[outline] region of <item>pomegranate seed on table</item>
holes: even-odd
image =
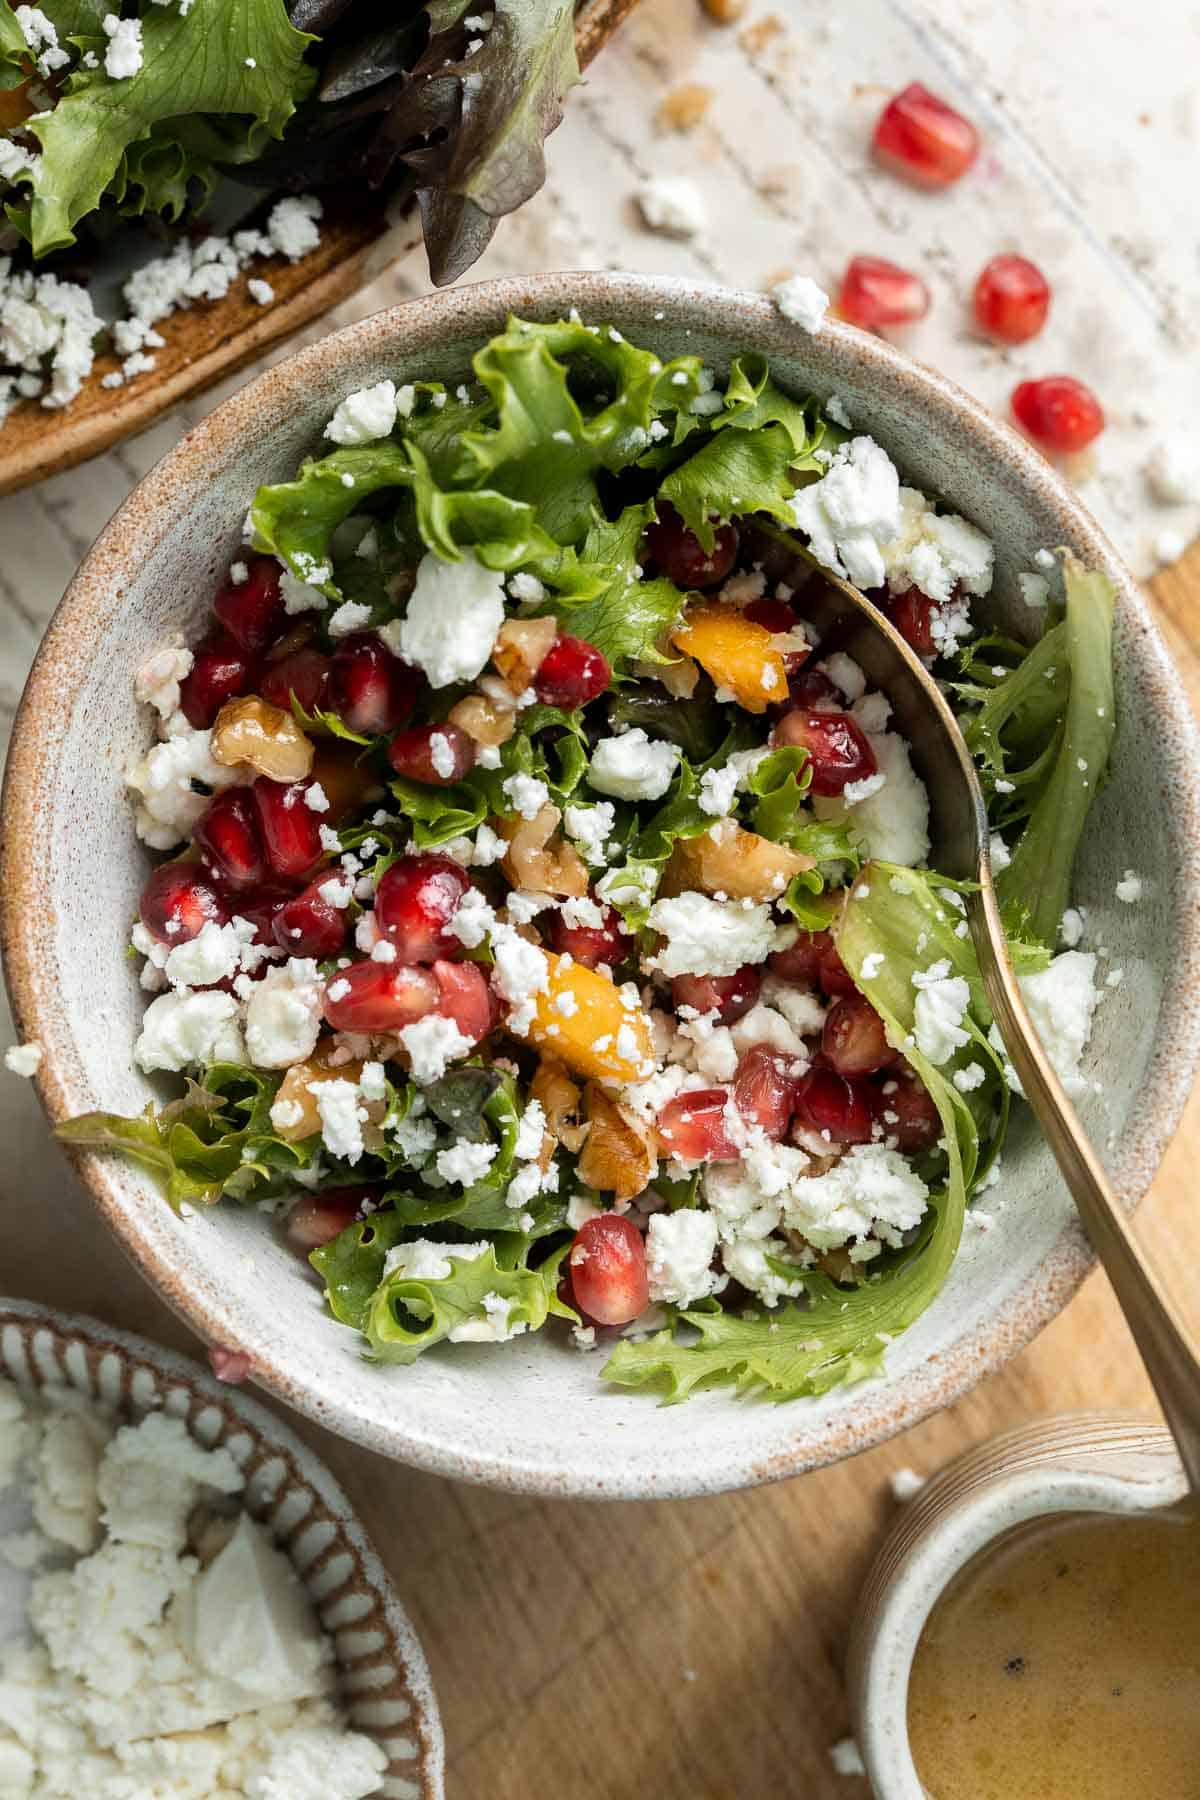
[[[861,781],[876,773],[877,765],[874,753],[857,721],[845,712],[798,708],[788,713],[774,727],[771,740],[775,746],[798,745],[808,750],[808,767],[811,771],[810,793],[824,797],[839,796],[849,783]]]
[[[441,1016],[451,1019],[465,1038],[473,1044],[484,1038],[493,1027],[499,1017],[499,1005],[489,985],[484,969],[472,961],[457,963],[439,959],[432,964],[432,972],[439,990],[439,999],[435,1009]]]
[[[863,994],[855,992],[839,998],[826,1016],[822,1036],[822,1053],[831,1066],[844,1076],[872,1074],[894,1061],[896,1053],[887,1042],[883,1020]]]
[[[221,588],[214,601],[213,612],[224,630],[246,651],[254,655],[259,655],[278,634],[286,617],[280,583],[281,569],[273,557],[262,556],[249,559],[247,580],[239,584],[230,583]]]
[[[367,959],[337,972],[326,988],[323,1016],[335,1030],[366,1033],[397,1031],[437,1010],[440,997],[439,983],[429,969],[402,964],[386,964]]]
[[[589,642],[567,634],[559,633],[533,678],[534,689],[540,702],[568,711],[588,703],[607,690],[611,680],[611,667],[602,653]]]
[[[600,1325],[622,1325],[639,1316],[650,1303],[644,1244],[640,1233],[630,1219],[608,1212],[585,1222],[576,1235],[566,1259],[572,1293],[581,1311]]]
[[[686,527],[676,510],[668,503],[660,500],[657,504],[660,517],[647,530],[645,537],[645,553],[676,586],[686,589],[712,587],[722,582],[732,569],[737,557],[739,538],[735,526],[725,525],[717,528],[713,550],[706,551],[694,533]]]
[[[738,1159],[739,1151],[730,1138],[724,1111],[731,1095],[726,1087],[685,1091],[668,1102],[658,1117],[657,1131],[666,1151],[687,1161],[725,1161]]]
[[[394,943],[403,962],[427,963],[459,953],[463,947],[461,941],[446,929],[471,883],[462,868],[450,858],[432,853],[401,858],[385,871],[375,896],[375,917],[380,934]]]
[[[868,330],[907,325],[925,316],[930,306],[929,292],[924,282],[916,275],[885,259],[869,256],[857,256],[850,261],[843,276],[836,300],[836,311],[848,322]]]
[[[344,638],[333,653],[331,675],[331,707],[350,729],[365,735],[382,735],[396,730],[410,717],[422,685],[419,672],[390,652],[376,633],[358,632]]]
[[[201,730],[211,728],[222,705],[229,699],[239,697],[252,690],[258,669],[258,661],[229,635],[221,633],[206,638],[196,649],[192,668],[180,684],[180,707],[194,729]]]
[[[892,97],[882,111],[873,132],[872,145],[876,160],[915,184],[929,188],[944,188],[959,179],[975,160],[979,147],[979,135],[973,123],[916,81]]]
[[[886,609],[893,625],[918,656],[925,658],[934,656],[938,650],[932,634],[932,618],[937,604],[918,588],[911,588],[891,599]]]
[[[1098,399],[1085,384],[1068,375],[1055,375],[1018,384],[1011,397],[1012,411],[1018,422],[1032,439],[1043,448],[1061,454],[1071,454],[1082,450],[1104,430],[1105,417]]]
[[[943,1134],[943,1125],[936,1106],[924,1084],[912,1069],[905,1068],[898,1071],[873,1091],[873,1103],[876,1116],[887,1138],[895,1140],[897,1148],[904,1154],[913,1155],[932,1148]]]
[[[672,1000],[676,1008],[687,1006],[704,1016],[716,1011],[719,1024],[732,1024],[750,1010],[758,998],[762,980],[759,971],[754,965],[746,965],[731,976],[681,975],[672,979]]]
[[[387,752],[389,761],[396,773],[411,780],[431,785],[446,786],[461,780],[474,766],[476,755],[475,741],[459,727],[445,722],[400,730],[390,741]]]
[[[278,660],[267,664],[258,686],[262,698],[286,711],[291,710],[293,696],[305,713],[312,717],[318,710],[328,710],[332,669],[332,659],[314,648],[301,648]]]
[[[365,1202],[380,1199],[385,1189],[379,1186],[360,1185],[328,1189],[301,1197],[289,1212],[286,1225],[286,1237],[294,1247],[306,1253],[331,1241],[360,1216]]]
[[[578,963],[591,969],[603,963],[613,968],[623,961],[630,952],[631,940],[624,928],[619,914],[604,902],[595,901],[604,916],[599,926],[569,925],[557,909],[546,917],[545,934],[552,950],[559,954],[568,954]]]
[[[347,912],[334,906],[319,893],[322,882],[319,878],[275,911],[272,921],[272,931],[275,942],[292,956],[323,958],[338,955],[346,942]],[[328,881],[336,878],[332,873],[323,878]]]
[[[1020,255],[1007,254],[994,257],[986,264],[977,279],[973,294],[973,312],[978,325],[989,336],[1005,343],[1016,344],[1028,341],[1044,327],[1052,294],[1049,285],[1035,264]]]
[[[870,1142],[872,1137],[874,1091],[863,1078],[843,1076],[823,1063],[812,1066],[800,1079],[795,1089],[794,1120],[796,1125],[823,1135],[832,1146],[839,1147]]]
[[[285,784],[260,776],[253,783],[249,791],[255,808],[268,863],[273,873],[281,877],[297,879],[308,875],[323,854],[320,833],[321,815],[306,804],[306,796],[314,784],[310,780]]]
[[[176,863],[163,864],[152,871],[143,888],[139,904],[140,918],[147,931],[159,942],[173,946],[195,939],[208,921],[222,925],[229,919],[229,911],[216,887],[197,863]]]
[[[760,1127],[772,1140],[779,1140],[785,1135],[793,1113],[798,1078],[789,1073],[796,1059],[768,1044],[759,1044],[749,1048],[742,1057],[733,1082],[733,1099],[739,1113],[748,1124]]]
[[[822,672],[815,669],[805,669],[802,664],[794,674],[789,673],[789,695],[794,704],[807,710],[824,709],[831,706],[836,710],[843,710],[842,697],[831,679]]]
[[[774,634],[787,634],[796,627],[797,621],[794,610],[786,601],[765,596],[747,604],[743,609],[743,616]]]
[[[254,886],[262,881],[265,871],[264,851],[258,816],[247,788],[227,788],[216,796],[194,827],[194,836],[205,858],[229,886],[237,888]]]
[[[273,924],[278,911],[295,897],[295,889],[283,883],[266,883],[249,891],[235,895],[233,902],[235,913],[255,926],[255,942],[272,947],[276,945]]]

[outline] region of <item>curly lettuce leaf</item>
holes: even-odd
[[[642,579],[637,557],[645,530],[655,517],[652,503],[627,506],[615,521],[608,521],[597,511],[590,521],[576,563],[554,568],[534,565],[534,572],[554,588],[562,578],[570,584],[553,595],[547,610],[553,611],[567,630],[597,647],[618,674],[631,663],[664,661],[659,643],[678,621],[684,606],[684,594],[667,578]]]
[[[112,180],[119,178],[123,157],[166,122],[201,114],[243,115],[277,138],[314,80],[303,59],[312,37],[291,27],[283,0],[195,0],[185,15],[175,7],[150,6],[142,14],[142,65],[131,78],[112,80],[103,67],[105,37],[78,39],[99,56],[98,68],[75,67],[52,109],[27,124],[42,149],[41,161],[31,179],[29,203],[9,205],[8,216],[31,242],[36,257],[72,244],[76,224],[95,209]],[[65,36],[77,31],[76,8],[47,0],[43,9]]]
[[[8,0],[0,0],[0,92],[18,85],[27,77],[30,58],[26,40]]]
[[[508,1303],[506,1325],[510,1332],[518,1325],[536,1332],[551,1314],[573,1320],[578,1316],[556,1297],[561,1262],[570,1246],[565,1243],[535,1270],[525,1264],[526,1246],[516,1239],[511,1249],[489,1243],[477,1256],[449,1256],[450,1272],[440,1279],[407,1277],[397,1271],[383,1279],[371,1299],[363,1329],[376,1359],[410,1365],[423,1352],[448,1338],[456,1328],[485,1318],[484,1300],[494,1295]]]
[[[754,513],[767,514],[789,524],[793,519],[789,502],[794,486],[789,473],[794,454],[791,436],[782,424],[770,424],[753,431],[730,430],[712,436],[664,480],[658,494],[671,504],[707,551],[713,548],[717,523]]]

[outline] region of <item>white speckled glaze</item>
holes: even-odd
[[[1079,1413],[1060,1416],[1009,1432],[967,1453],[934,1478],[905,1509],[881,1549],[860,1597],[847,1663],[858,1742],[877,1800],[929,1800],[914,1765],[907,1730],[908,1685],[914,1656],[929,1614],[953,1577],[976,1555],[1016,1526],[1072,1512],[1132,1516],[1177,1504],[1187,1496],[1187,1481],[1168,1431],[1132,1415]]]
[[[148,862],[134,839],[121,776],[150,739],[150,723],[131,698],[132,672],[152,649],[197,626],[238,544],[245,511],[259,482],[289,478],[343,395],[383,377],[461,379],[471,353],[514,312],[550,319],[573,307],[669,354],[694,349],[720,369],[739,351],[764,351],[786,388],[841,396],[857,424],[880,439],[911,479],[990,531],[998,547],[994,617],[1028,631],[1015,577],[1044,545],[1068,544],[1117,582],[1120,733],[1112,781],[1099,799],[1080,861],[1076,894],[1125,983],[1101,1009],[1086,1067],[1103,1086],[1082,1108],[1125,1203],[1135,1205],[1151,1179],[1184,1103],[1200,1046],[1200,790],[1196,742],[1186,700],[1137,587],[1085,511],[1030,447],[948,382],[877,340],[835,323],[808,337],[761,297],[675,280],[584,273],[497,282],[442,292],[378,314],[300,352],[224,403],[144,480],[87,556],[46,635],[16,725],[6,784],[0,890],[7,976],[20,1031],[47,1048],[38,1086],[52,1121],[98,1106],[133,1113],[158,1090],[130,1064],[143,998],[123,950]],[[627,1497],[693,1495],[787,1476],[861,1450],[944,1405],[1026,1343],[1071,1297],[1091,1259],[1049,1155],[1027,1118],[1014,1131],[1001,1185],[985,1197],[993,1228],[971,1227],[948,1287],[919,1323],[888,1350],[888,1378],[780,1407],[710,1392],[664,1412],[646,1395],[608,1389],[598,1378],[600,1360],[547,1333],[494,1350],[462,1346],[424,1356],[412,1369],[380,1369],[361,1360],[355,1336],[326,1317],[318,1288],[255,1215],[225,1205],[200,1218],[176,1219],[139,1170],[114,1157],[81,1156],[76,1165],[105,1217],[141,1270],[206,1339],[248,1350],[256,1380],[327,1426],[384,1453],[448,1475],[544,1494]],[[1136,908],[1117,903],[1113,884],[1130,865],[1146,877],[1146,899]]]
[[[192,1436],[206,1448],[225,1446],[246,1475],[245,1506],[288,1556],[311,1596],[323,1625],[333,1638],[342,1701],[353,1727],[375,1738],[390,1756],[379,1800],[443,1800],[443,1735],[428,1670],[417,1636],[348,1500],[314,1453],[262,1406],[175,1353],[81,1315],[66,1315],[19,1300],[0,1299],[0,1372],[26,1390],[68,1386],[117,1416],[136,1418],[158,1408],[183,1420]]]

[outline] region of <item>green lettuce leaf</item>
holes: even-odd
[[[150,6],[142,14],[142,67],[131,78],[112,80],[103,69],[104,37],[85,40],[101,58],[98,69],[74,68],[52,109],[27,125],[43,149],[41,162],[31,184],[31,201],[5,209],[39,256],[73,243],[75,224],[95,209],[109,184],[118,175],[124,154],[164,122],[199,114],[244,115],[277,138],[314,78],[302,59],[312,38],[290,26],[283,0],[196,0],[185,15],[175,7]],[[46,0],[46,13],[55,23],[76,11]]]
[[[628,684],[614,691],[608,703],[609,724],[612,729],[642,727],[650,736],[677,744],[692,763],[702,764],[715,754],[726,735],[727,721],[722,708],[710,697],[702,697],[699,693],[688,700],[674,699],[658,683]]]
[[[576,563],[556,569],[535,565],[535,572],[551,585],[557,585],[556,574],[570,581],[570,590],[557,592],[545,610],[553,611],[568,631],[596,646],[618,673],[630,663],[663,661],[658,641],[676,624],[683,610],[684,596],[667,578],[642,579],[637,564],[642,535],[655,516],[652,503],[627,506],[613,522],[596,513],[589,523]]]
[[[410,1279],[396,1272],[382,1280],[369,1303],[364,1329],[374,1355],[381,1361],[409,1364],[430,1347],[445,1340],[456,1327],[485,1318],[484,1296],[497,1295],[508,1303],[507,1328],[521,1323],[529,1331],[539,1330],[550,1314],[572,1319],[578,1316],[556,1298],[561,1261],[570,1247],[567,1241],[535,1270],[525,1266],[523,1243],[514,1239],[512,1250],[489,1243],[476,1257],[450,1256],[450,1274],[440,1279]]]
[[[753,513],[765,513],[786,523],[793,521],[789,500],[795,486],[789,474],[794,452],[791,437],[783,424],[771,424],[754,431],[732,430],[712,435],[689,459],[674,470],[662,483],[659,496],[672,504],[706,549],[712,550],[717,522]]]
[[[712,814],[703,810],[699,803],[700,777],[687,761],[681,762],[669,797],[631,839],[624,862],[610,869],[597,885],[598,894],[621,913],[628,927],[636,933],[644,927],[663,871],[677,840],[704,835],[715,822]],[[712,761],[724,760],[721,751]]]

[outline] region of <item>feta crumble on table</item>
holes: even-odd
[[[773,298],[778,309],[783,316],[809,334],[815,334],[823,323],[829,302],[829,297],[810,276],[795,275],[777,284],[772,291]]]
[[[905,1503],[911,1499],[926,1486],[926,1479],[909,1467],[905,1466],[893,1471],[890,1477],[890,1485],[893,1496],[899,1503]]]
[[[639,212],[647,227],[664,235],[682,238],[694,237],[702,232],[707,224],[707,215],[700,189],[689,178],[682,176],[658,176],[645,181],[636,192],[635,197]]]

